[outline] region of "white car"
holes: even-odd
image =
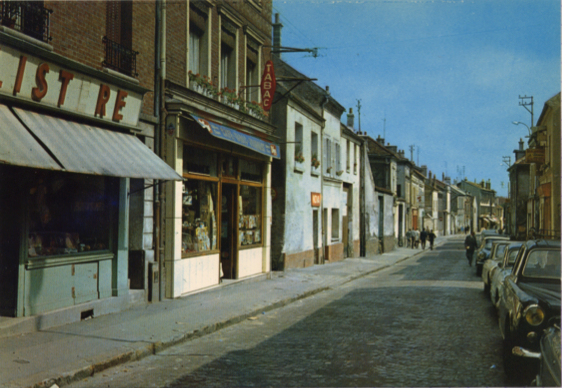
[[[499,263],[503,261],[505,250],[510,244],[510,241],[502,240],[493,241],[489,257],[484,263],[482,268],[482,272],[481,276],[484,283],[484,292],[486,296],[490,296],[490,292],[491,278],[493,273]]]

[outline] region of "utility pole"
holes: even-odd
[[[508,169],[511,165],[511,156],[503,156],[502,159],[503,159],[503,163],[507,165]]]
[[[361,131],[361,112],[360,114],[361,106],[361,99],[357,99],[357,103],[358,119],[358,130]]]
[[[519,101],[519,106],[523,106],[531,115],[531,129],[534,125],[534,121],[533,104],[534,106],[533,100],[533,96],[519,96],[520,102]],[[529,106],[532,108],[527,108],[527,106]]]
[[[411,155],[411,159],[412,163],[414,161],[413,157],[413,153],[415,148],[415,145],[411,145],[409,146]]]

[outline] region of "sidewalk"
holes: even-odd
[[[267,281],[264,276],[255,279],[217,287],[206,291],[176,299],[132,308],[126,311],[40,331],[0,338],[0,387],[50,387],[56,384],[61,387],[113,366],[144,357],[181,342],[211,333],[227,326],[269,311],[388,267],[421,253],[420,249],[399,248],[391,252],[371,257],[350,259],[334,263],[276,273]],[[436,247],[449,240],[459,236],[437,237]]]

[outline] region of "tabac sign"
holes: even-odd
[[[314,207],[320,207],[321,203],[321,193],[319,193],[311,192],[311,206]]]
[[[8,46],[0,45],[0,94],[8,95],[31,100],[46,105],[69,111],[133,126],[137,126],[139,116],[142,103],[142,94],[121,88],[96,79],[86,75],[60,66],[56,64],[19,51]]]
[[[265,67],[260,86],[263,108],[265,111],[269,111],[272,105],[273,99],[275,93],[276,85],[276,80],[274,70],[273,62],[270,60],[266,62]]]

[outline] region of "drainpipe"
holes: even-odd
[[[323,228],[325,223],[327,227],[327,224],[324,218],[324,208],[323,204],[324,202],[323,187],[324,183],[323,172],[322,170],[320,175],[321,181],[321,212],[322,226],[321,230],[323,231],[321,248],[322,246],[322,257],[321,264],[325,264],[325,250],[324,241],[328,238],[324,236],[327,232],[327,228]],[[320,148],[323,160],[328,160],[324,156],[324,143],[323,134],[325,126],[325,121],[324,114],[325,106],[329,101],[329,94],[325,94],[324,100],[321,104],[322,113],[322,117],[324,121],[321,126],[321,146]]]
[[[158,123],[154,129],[154,151],[156,155],[161,156],[160,151],[160,140],[159,136],[160,130],[160,83],[160,54],[161,38],[160,29],[161,21],[160,2],[156,0],[155,5],[155,62],[155,71],[154,75],[155,79],[154,90],[154,113]],[[159,275],[158,282],[160,285],[161,264],[159,254],[159,247],[160,237],[159,233],[160,229],[159,219],[160,213],[159,190],[159,181],[155,180],[153,188],[154,223],[153,233],[154,249],[154,254],[159,267]],[[161,300],[160,286],[159,285],[158,296],[158,300]],[[153,302],[154,300],[154,288],[153,290]],[[150,279],[152,283],[155,279]]]
[[[162,158],[163,140],[163,136],[165,129],[165,124],[166,120],[164,95],[166,74],[166,0],[160,0],[160,23],[158,32],[159,34],[160,46],[157,54],[159,57],[159,90],[157,91],[160,96],[159,101],[159,121],[157,139],[158,137],[158,153]],[[156,254],[158,255],[159,275],[159,300],[161,301],[165,298],[164,291],[165,280],[163,272],[164,268],[164,258],[162,252],[162,227],[161,212],[162,194],[157,184],[156,189],[157,191],[155,199],[157,206],[155,210],[157,232]]]

